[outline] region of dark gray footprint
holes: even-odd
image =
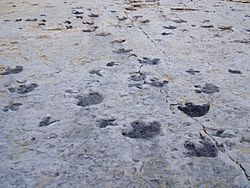
[[[143,59],[138,59],[139,63],[143,64],[152,65],[156,65],[160,63],[161,63],[160,60],[161,59],[155,58],[151,59],[149,58],[143,57]]]
[[[79,100],[77,104],[79,106],[85,107],[98,104],[102,102],[104,98],[103,97],[103,96],[98,93],[94,92],[95,93],[90,93],[86,95],[80,96],[76,96],[75,98]]]
[[[17,66],[14,68],[7,67],[2,73],[0,71],[0,75],[6,75],[13,74],[17,74],[23,71],[23,67],[21,66]]]
[[[122,134],[123,136],[135,139],[149,139],[154,137],[159,134],[160,134],[161,129],[161,125],[157,122],[156,121],[152,122],[151,122],[147,124],[145,122],[141,121],[135,121],[131,123],[131,127],[134,128],[130,131],[124,132]]]
[[[186,114],[191,117],[199,117],[203,116],[208,113],[209,109],[210,109],[210,105],[208,104],[199,105],[195,105],[192,103],[185,103],[185,107],[181,106],[178,106],[178,109]]]
[[[218,154],[218,149],[210,142],[205,140],[201,140],[199,144],[195,144],[189,141],[186,141],[184,145],[184,147],[189,151],[186,153],[188,156],[201,157],[209,157],[213,158],[217,156]]]
[[[8,104],[10,105],[4,106],[3,110],[4,112],[13,111],[18,111],[20,107],[22,104],[23,103],[19,103],[11,102],[13,103]]]
[[[39,124],[39,127],[44,127],[49,126],[49,125],[54,123],[58,121],[59,120],[52,120],[52,118],[48,116],[44,118],[43,119]]]
[[[105,128],[109,126],[117,126],[116,122],[115,124],[116,119],[112,118],[113,119],[102,119],[98,121],[99,123],[99,127],[101,128]]]
[[[24,94],[28,93],[32,91],[36,88],[38,87],[38,85],[34,83],[30,83],[32,84],[24,85],[20,85],[16,88],[9,88],[8,90],[11,92],[15,92],[19,94]]]
[[[213,84],[207,83],[202,87],[200,86],[195,86],[195,87],[200,89],[196,89],[195,92],[197,93],[201,93],[212,94],[218,92],[219,92],[219,87]]]

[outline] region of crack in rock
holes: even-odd
[[[209,104],[197,105],[192,104],[194,103],[188,102],[190,103],[185,103],[185,107],[181,106],[176,107],[178,108],[178,109],[186,114],[191,117],[200,117],[208,113],[209,109],[210,109],[210,105]]]

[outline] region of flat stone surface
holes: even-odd
[[[86,0],[82,1],[38,0],[15,1],[0,0],[0,160],[0,187],[118,187],[143,187],[147,188],[170,187],[250,187],[250,55],[250,4],[248,0],[228,1],[211,0],[207,1],[155,0]]]

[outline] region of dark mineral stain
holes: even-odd
[[[57,122],[59,120],[52,120],[52,118],[48,116],[44,118],[43,119],[39,124],[38,126],[40,127],[44,127],[48,126],[53,123]]]
[[[208,157],[213,158],[217,156],[218,154],[218,149],[210,142],[205,140],[201,140],[203,141],[200,141],[200,145],[196,145],[193,143],[189,141],[186,141],[184,145],[184,147],[189,151],[186,153],[188,156],[201,157]]]
[[[152,65],[156,65],[160,63],[160,59],[156,58],[152,59],[144,57],[142,58],[144,59],[138,59],[139,63],[144,64]]]
[[[13,74],[17,74],[23,71],[23,67],[21,66],[16,66],[15,68],[11,68],[7,67],[4,71],[5,72],[0,73],[0,75],[6,75]]]
[[[17,103],[13,102],[14,103],[10,103],[8,106],[4,106],[3,110],[4,112],[8,112],[9,110],[14,111],[18,111],[20,106],[23,105],[21,103]]]
[[[188,73],[192,75],[195,75],[196,73],[200,73],[200,71],[192,70],[194,69],[190,69],[186,71]]]
[[[126,49],[122,48],[116,51],[112,51],[115,53],[120,54],[125,54],[129,53],[133,51],[132,49]]]
[[[219,87],[213,84],[207,83],[202,87],[201,86],[200,90],[195,90],[196,93],[203,93],[210,94],[214,93],[219,92]],[[195,86],[198,87],[199,89],[199,86]]]
[[[32,91],[36,88],[38,87],[38,85],[34,83],[30,83],[32,84],[24,85],[20,85],[19,87],[15,88],[9,88],[10,93],[11,92],[15,92],[19,94],[24,94],[28,93]]]
[[[147,124],[145,122],[141,121],[134,121],[136,122],[132,122],[131,125],[133,129],[133,130],[127,132],[123,132],[122,134],[123,136],[135,139],[149,139],[154,137],[160,134],[161,129],[161,125],[157,122],[156,121],[152,122],[151,122]]]
[[[95,74],[99,76],[104,76],[99,72],[102,70],[93,70],[89,72],[91,74]]]
[[[134,72],[136,73],[132,73],[130,77],[131,80],[136,81],[141,81],[146,79],[146,75],[142,73]]]
[[[242,72],[238,70],[235,70],[229,69],[228,72],[234,74],[242,74]]]
[[[99,127],[101,128],[105,128],[109,126],[117,126],[116,122],[115,124],[114,122],[117,120],[113,118],[114,119],[103,119],[99,120]]]
[[[195,105],[192,103],[185,103],[185,107],[181,106],[178,106],[178,109],[186,114],[191,117],[200,117],[208,113],[209,109],[210,109],[210,105],[208,104],[199,105]]]
[[[178,28],[175,26],[163,26],[164,29],[168,29],[172,30]]]
[[[103,96],[98,93],[94,92],[95,93],[90,93],[86,95],[82,96],[76,96],[75,98],[79,100],[77,104],[79,106],[85,107],[98,104],[102,102],[104,98],[103,97]]]

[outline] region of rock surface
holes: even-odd
[[[147,188],[172,187],[250,187],[250,57],[250,4],[248,0],[227,1],[213,0],[208,1],[186,0],[79,0],[72,1],[48,0],[32,0],[20,1],[0,0],[0,160],[0,187],[130,187],[143,187]]]

